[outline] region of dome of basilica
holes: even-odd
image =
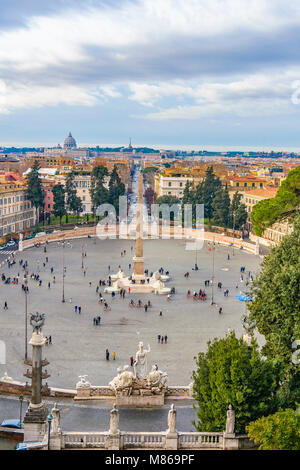
[[[76,141],[73,137],[71,133],[70,131],[68,136],[64,141],[64,147],[65,149],[69,149],[76,148],[77,146]]]

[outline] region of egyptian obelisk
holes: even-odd
[[[136,283],[140,283],[145,281],[144,265],[143,248],[143,174],[140,166],[138,184],[137,199],[136,234],[135,251],[135,255],[133,258],[133,271],[132,278]]]

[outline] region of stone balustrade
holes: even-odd
[[[117,435],[113,436],[108,432],[63,432],[61,438],[61,448],[87,448],[110,449],[110,438],[114,436],[114,444],[118,441],[118,449],[143,449],[147,450],[156,449],[176,449],[180,450],[223,449],[250,449],[255,447],[246,435],[233,435],[227,436],[226,433],[218,432],[176,432],[172,437],[173,445],[170,447],[170,440],[167,430],[163,432],[121,432]]]
[[[200,432],[188,432],[186,433],[178,433],[178,448],[181,449],[209,448],[223,448],[223,433],[218,433],[206,432],[208,433]]]
[[[38,243],[52,242],[59,241],[66,239],[70,240],[80,238],[93,237],[97,236],[101,239],[110,238],[135,239],[136,234],[127,230],[120,230],[119,224],[115,226],[111,226],[99,228],[99,226],[79,227],[75,229],[62,231],[57,231],[30,239],[20,241],[19,246],[19,250],[22,251],[33,246]],[[204,241],[208,241],[226,245],[232,245],[238,248],[243,249],[254,254],[258,254],[256,245],[252,243],[248,243],[241,239],[232,237],[222,234],[213,232],[209,232],[198,229],[189,228],[185,229],[179,226],[170,227],[160,226],[156,236],[156,231],[149,228],[149,234],[143,238],[168,238]]]

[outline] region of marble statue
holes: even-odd
[[[13,378],[8,376],[7,372],[5,372],[3,378],[2,376],[1,381],[12,382],[13,382]]]
[[[109,381],[109,386],[115,391],[117,391],[119,388],[121,384],[121,378],[122,368],[118,367],[120,368],[117,368],[117,375],[110,383]]]
[[[51,425],[51,434],[56,434],[60,432],[60,411],[57,406],[57,403],[55,403],[54,406],[51,411],[53,418]]]
[[[147,375],[147,356],[150,351],[150,345],[148,345],[148,349],[144,349],[143,342],[139,342],[139,349],[136,354],[134,368],[135,377],[139,379],[146,379]]]
[[[230,403],[227,413],[226,424],[226,433],[230,434],[234,434],[235,426],[235,412]]]
[[[80,375],[82,376],[78,376],[80,380],[76,385],[76,388],[88,388],[92,385],[85,379],[89,376],[85,375]]]
[[[110,412],[110,426],[109,433],[112,434],[118,434],[119,432],[119,413],[116,407],[116,403],[115,405],[114,403],[113,408]]]
[[[176,415],[177,413],[174,404],[172,404],[168,414],[168,433],[175,433],[176,431]]]
[[[168,377],[167,373],[163,372],[159,370],[158,369],[156,365],[153,365],[151,370],[147,376],[147,385],[151,388],[157,388],[161,389],[163,388],[167,388]]]

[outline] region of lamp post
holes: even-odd
[[[232,253],[234,257],[234,247],[235,231],[235,224],[236,216],[236,212],[234,209],[233,214],[233,251]]]
[[[82,257],[82,261],[81,268],[83,269],[84,268],[84,264],[83,260],[84,256],[84,250],[83,252],[84,246],[83,244],[82,247],[82,254],[81,252]]]
[[[50,437],[51,429],[51,425],[53,418],[53,416],[50,412],[47,418],[48,422],[48,450],[50,450]]]
[[[25,324],[25,345],[24,362],[26,363],[28,359],[28,301],[27,297],[28,275],[28,271],[26,267],[25,270],[24,274],[25,292],[25,313],[24,311],[25,319],[24,317]]]
[[[24,399],[23,395],[21,395],[19,396],[20,408],[20,430],[22,427],[22,404]]]
[[[62,301],[64,304],[65,300],[65,283],[64,285],[65,273],[66,269],[64,260],[65,256],[64,251],[66,242],[64,238],[62,242],[61,241],[62,249]]]
[[[214,286],[215,268],[215,238],[213,239],[212,254],[212,278],[211,295],[211,305],[215,304],[214,303]]]

